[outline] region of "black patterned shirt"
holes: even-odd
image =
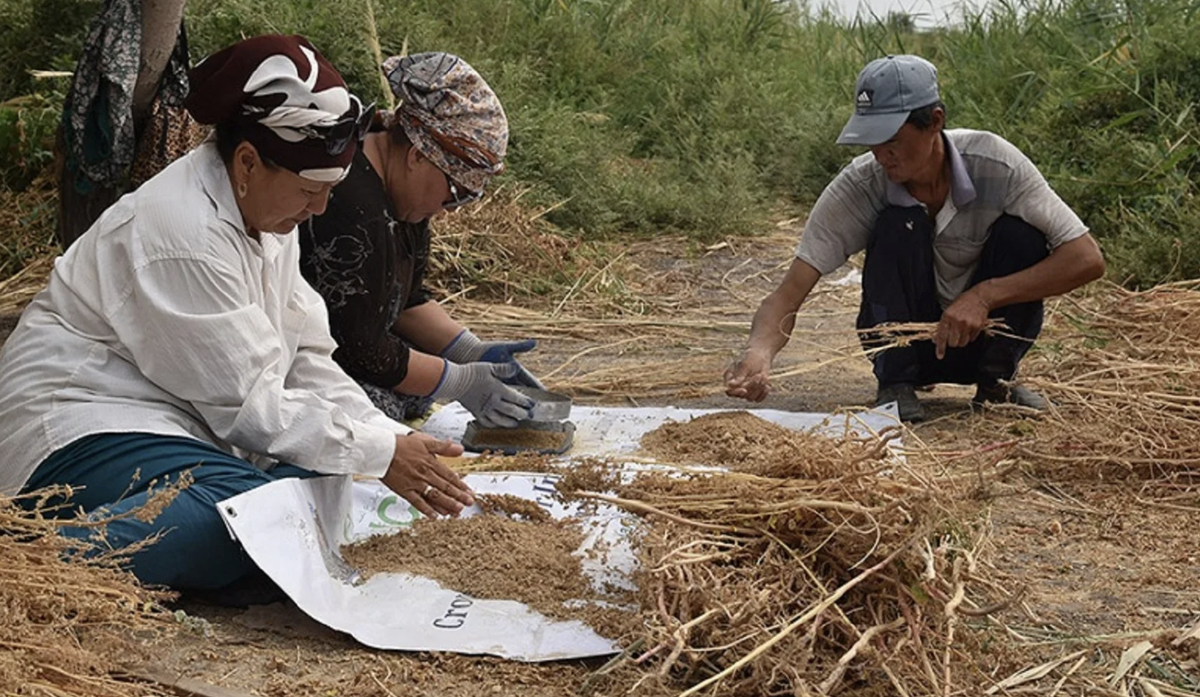
[[[332,337],[339,343],[333,357],[352,378],[390,389],[406,377],[411,346],[391,330],[401,311],[428,302],[430,293],[423,287],[430,249],[429,221],[413,224],[395,219],[383,183],[360,148],[345,180],[333,189],[325,212],[299,225],[302,274],[324,299],[329,313]]]

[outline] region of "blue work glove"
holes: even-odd
[[[498,363],[475,362],[463,364],[446,361],[442,376],[437,387],[430,396],[435,400],[444,402],[457,401],[473,414],[480,425],[486,428],[513,428],[518,422],[528,419],[535,401],[504,383],[514,377],[521,368],[516,362]]]
[[[507,384],[528,386],[544,390],[544,385],[517,361],[515,354],[527,352],[537,347],[537,341],[532,339],[517,341],[482,341],[469,330],[465,329],[441,352],[441,357],[458,364],[477,362],[508,364],[515,364],[519,369],[511,378],[504,380]]]

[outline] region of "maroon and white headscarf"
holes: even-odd
[[[236,124],[259,153],[279,165],[306,178],[323,182],[340,181],[345,175],[371,116],[356,97],[350,94],[340,73],[302,36],[267,35],[246,39],[206,58],[189,73],[190,91],[184,105],[196,121],[205,124]]]

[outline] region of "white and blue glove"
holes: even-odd
[[[479,362],[498,364],[514,364],[518,371],[510,378],[503,381],[508,384],[528,386],[544,390],[544,385],[518,362],[515,355],[533,350],[537,345],[537,341],[532,339],[517,341],[482,341],[469,330],[465,329],[441,352],[441,357],[449,361],[460,364]]]
[[[520,421],[529,419],[534,400],[507,385],[522,368],[515,361],[504,363],[477,362],[458,364],[447,360],[439,384],[429,397],[444,402],[457,401],[473,414],[476,420],[485,428],[514,428]]]

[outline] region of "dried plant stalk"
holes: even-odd
[[[1190,476],[1200,465],[1200,351],[1194,345],[1200,333],[1200,282],[1190,281],[1135,292],[1112,286],[1080,300],[1065,301],[1053,333],[1041,340],[1043,350],[1030,362],[1028,383],[1045,391],[1058,406],[1018,448],[1018,452],[1042,471],[1083,476],[1132,474],[1146,478]]]
[[[996,585],[975,583],[981,573],[973,561],[978,541],[953,533],[958,483],[935,480],[891,455],[888,445],[898,432],[837,439],[791,431],[750,428],[739,420],[740,432],[752,435],[727,444],[720,422],[732,419],[723,414],[665,427],[660,431],[678,445],[692,428],[696,443],[709,442],[708,451],[676,447],[679,464],[726,462],[727,472],[645,473],[609,492],[575,492],[576,496],[621,506],[646,521],[638,543],[643,564],[638,582],[646,651],[620,671],[609,671],[632,694],[930,694],[977,694],[992,683],[981,667],[953,658],[975,654],[975,635],[964,631],[957,616],[1004,604],[986,601]],[[662,462],[669,453],[652,433],[646,437]],[[731,459],[734,446],[758,452]]]
[[[112,678],[109,672],[131,658],[144,654],[139,641],[171,627],[168,616],[159,603],[170,595],[141,587],[130,573],[120,568],[120,561],[133,550],[126,550],[120,555],[96,551],[91,544],[59,535],[58,528],[83,522],[75,519],[59,520],[45,516],[56,509],[52,502],[70,494],[68,489],[53,489],[18,498],[0,498],[0,567],[6,570],[0,591],[0,692],[7,694],[51,694],[68,697],[102,695],[133,697],[162,694],[148,687]],[[168,488],[151,499],[160,505],[178,493],[178,488]],[[106,520],[90,520],[85,523],[100,530]]]

